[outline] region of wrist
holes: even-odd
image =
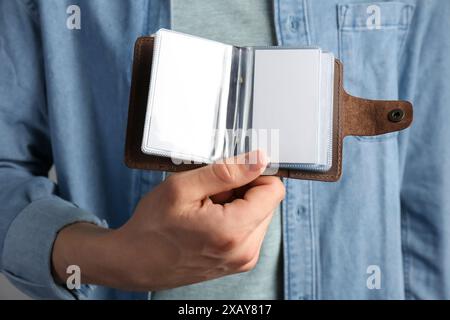
[[[52,253],[52,272],[56,282],[61,284],[65,284],[68,276],[67,272],[67,268],[72,265],[76,265],[80,268],[81,276],[81,282],[84,284],[106,284],[107,275],[103,266],[108,264],[108,254],[114,247],[113,231],[90,223],[80,222],[70,225],[60,230],[54,243]]]

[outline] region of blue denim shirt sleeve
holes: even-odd
[[[93,286],[85,285],[78,290],[69,290],[62,286],[55,283],[51,273],[51,256],[53,243],[59,230],[69,224],[80,221],[91,222],[99,225],[103,224],[94,216],[57,197],[53,196],[48,198],[34,201],[21,211],[13,220],[5,236],[2,261],[2,271],[13,284],[25,293],[32,297],[50,299],[82,299],[87,297]]]
[[[47,131],[45,85],[40,43],[37,28],[38,17],[34,15],[33,8],[26,2],[6,0],[0,0],[0,75],[0,233],[0,270],[19,288],[32,297],[69,299],[82,297],[89,291],[87,286],[77,291],[68,291],[54,282],[51,273],[51,256],[52,246],[58,231],[66,225],[79,221],[91,222],[99,225],[103,223],[96,217],[57,196],[57,186],[46,177],[53,160],[47,156],[52,154]]]

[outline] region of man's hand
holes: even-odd
[[[132,290],[152,291],[171,288],[207,280],[252,269],[256,264],[263,239],[276,207],[284,197],[284,187],[278,177],[260,177],[267,164],[264,156],[258,152],[249,157],[243,156],[197,169],[172,175],[160,185],[141,199],[132,217],[124,226],[117,230],[104,230],[92,225],[81,223],[66,227],[60,232],[54,245],[53,256],[54,273],[57,279],[62,280],[66,278],[65,269],[70,263],[80,265],[83,282],[105,285],[118,288]],[[250,164],[241,157],[257,159],[256,163]]]

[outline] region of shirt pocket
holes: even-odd
[[[411,20],[414,10],[414,6],[402,2],[392,1],[390,2],[350,3],[338,5],[339,56],[344,65],[345,88],[350,94],[373,99],[396,100],[399,96],[400,63]],[[356,137],[363,141],[380,141],[396,137],[398,132],[372,137]]]

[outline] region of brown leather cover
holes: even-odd
[[[332,165],[331,169],[325,172],[319,172],[302,170],[280,169],[277,174],[279,176],[299,179],[329,181],[336,181],[340,178],[342,171],[343,140],[345,136],[373,136],[401,130],[410,126],[413,118],[413,109],[411,103],[404,101],[384,101],[363,99],[349,95],[343,88],[343,67],[340,61],[336,59],[335,68],[335,78],[333,128],[333,146]],[[125,150],[125,162],[128,167],[137,169],[170,171],[174,172],[192,169],[202,165],[192,165],[188,164],[176,165],[168,158],[144,154],[141,150],[141,146],[143,134],[153,54],[153,37],[139,37],[135,45],[131,88]]]

